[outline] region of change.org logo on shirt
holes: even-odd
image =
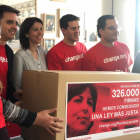
[[[65,62],[76,61],[77,61],[82,58],[83,58],[84,54],[80,54],[80,55],[73,56],[71,57],[67,57],[65,60]]]
[[[8,62],[7,58],[1,57],[0,58],[0,62],[5,63],[5,62],[8,63]]]
[[[125,54],[121,54],[123,55],[118,55],[113,57],[107,58],[106,57],[103,61],[105,62],[103,63],[108,63],[114,61],[118,61],[120,59],[127,59],[127,55]]]

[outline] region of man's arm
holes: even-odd
[[[12,76],[13,62],[13,57],[14,55],[12,49],[6,44],[5,46],[7,58],[8,60],[8,66],[7,79],[8,79],[7,84],[8,88],[7,86],[7,92],[6,99],[9,100],[14,103],[18,100],[14,99],[13,94],[15,92],[15,88],[13,86],[12,80]]]
[[[5,120],[21,125],[22,125],[28,128],[32,125],[35,125],[40,126],[47,130],[50,134],[54,135],[53,131],[57,132],[61,132],[62,127],[63,128],[61,125],[57,124],[57,122],[61,122],[64,120],[57,117],[50,116],[49,114],[55,112],[56,110],[57,109],[45,110],[38,113],[34,113],[29,111],[25,109],[20,109],[22,108],[18,107],[9,101],[7,101],[4,99],[2,99],[3,105],[3,113]]]
[[[127,64],[128,62],[127,72],[130,72],[132,67],[131,66],[133,63],[132,57],[131,56],[130,51],[127,45],[125,43],[124,46],[125,44],[127,51],[126,49],[127,55],[127,62],[128,60]]]
[[[48,51],[46,58],[47,60],[47,64],[48,70],[62,70],[62,64],[61,60],[55,51],[51,49],[52,50]]]

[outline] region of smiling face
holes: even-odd
[[[30,27],[29,31],[28,35],[27,33],[30,44],[40,44],[42,40],[44,32],[43,34],[43,26],[42,28],[43,25],[39,22],[35,22],[31,28]]]
[[[74,43],[78,41],[79,41],[80,30],[79,21],[71,21],[67,23],[69,24],[68,25],[67,29],[61,28],[63,29],[61,29],[64,35],[64,40],[67,42]]]
[[[85,91],[78,95],[73,97],[68,103],[67,108],[67,123],[69,130],[69,132],[73,133],[74,132],[80,131],[87,130],[88,126],[89,127],[91,120],[90,122],[91,115],[93,112],[93,107],[92,109],[93,103],[93,101],[91,96],[91,92],[88,87],[87,87]]]
[[[1,36],[1,40],[6,41],[13,39],[16,33],[17,29],[17,15],[14,13],[9,12],[5,12],[3,15],[3,18],[2,18],[0,23],[2,27]]]
[[[119,31],[117,30],[118,24],[116,20],[114,19],[109,19],[107,20],[106,21],[106,25],[104,31],[103,29],[99,29],[99,31],[101,35],[101,40],[105,40],[107,42],[113,42],[118,40],[119,35]]]

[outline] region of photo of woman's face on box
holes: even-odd
[[[69,85],[68,96],[67,113],[67,137],[72,137],[77,136],[84,135],[88,134],[89,128],[91,124],[91,116],[92,114],[95,110],[96,102],[97,98],[97,94],[95,89],[93,85],[89,84],[71,84]]]

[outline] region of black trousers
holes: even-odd
[[[10,140],[10,138],[6,127],[4,127],[0,129],[0,140]]]

